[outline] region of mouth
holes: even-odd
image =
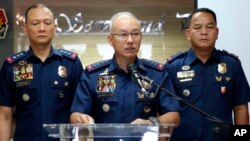
[[[47,38],[47,36],[43,35],[40,35],[36,37],[40,38]]]
[[[210,41],[208,39],[202,38],[204,39],[200,39],[200,41],[205,42]]]

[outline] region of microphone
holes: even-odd
[[[133,64],[128,64],[127,67],[128,72],[131,76],[134,81],[138,84],[141,89],[141,92],[145,95],[147,96],[145,97],[148,97],[146,89],[144,87],[142,82],[140,73],[137,71],[137,67]]]

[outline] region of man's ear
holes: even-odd
[[[190,30],[189,29],[185,29],[185,34],[187,39],[190,40]]]
[[[58,25],[56,23],[54,26],[54,35],[58,34],[57,33],[57,29]]]
[[[21,27],[24,33],[27,34],[27,25],[24,23]]]

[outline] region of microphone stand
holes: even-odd
[[[216,123],[216,127],[212,130],[214,131],[216,136],[216,140],[219,141],[219,137],[220,131],[224,128],[229,128],[229,123],[227,123],[218,118],[214,116],[212,116],[205,112],[195,106],[194,105],[193,103],[182,98],[174,94],[160,85],[153,82],[153,80],[147,77],[140,75],[141,79],[147,82],[151,85],[151,84],[156,87],[157,87],[157,92],[159,89],[163,91],[167,94],[171,96],[172,98],[184,103],[185,104],[198,112],[206,117],[206,119],[207,119],[215,123]]]

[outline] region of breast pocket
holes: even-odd
[[[119,110],[118,99],[118,94],[114,94],[114,95],[108,97],[102,98],[98,98],[95,106],[96,107],[96,111],[97,117],[101,117],[103,121],[108,122],[108,123],[112,121],[110,120],[113,119],[117,116],[117,111]]]
[[[191,102],[194,102],[198,100],[199,98],[200,100],[201,94],[201,83],[202,83],[198,78],[194,78],[190,81],[180,82],[179,83],[177,87],[177,94],[182,98],[187,100]]]
[[[28,80],[29,81],[24,81],[18,82],[16,83],[17,89],[16,94],[17,92],[16,99],[16,107],[19,107],[16,109],[23,111],[29,111],[29,109],[31,109],[39,105],[40,101],[40,97],[37,92],[36,81]]]
[[[214,97],[216,100],[217,98],[219,102],[220,101],[221,104],[225,102],[225,103],[230,104],[233,91],[232,93],[232,90],[233,84],[231,83],[232,82],[222,78],[221,81],[219,78],[219,80],[217,79],[213,82],[214,92],[213,91]]]
[[[50,81],[51,92],[50,97],[51,95],[51,100],[55,103],[64,103],[70,100],[72,100],[73,94],[74,96],[73,91],[71,93],[70,88],[70,84],[68,79],[64,78],[65,79],[61,78],[55,78]]]

